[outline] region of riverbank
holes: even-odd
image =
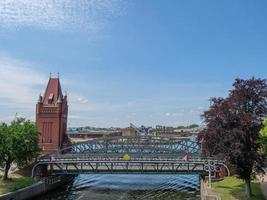
[[[20,175],[16,173],[13,173],[9,175],[9,179],[5,181],[2,180],[2,176],[0,174],[0,195],[14,191],[15,191],[22,188],[26,187],[32,184],[33,182],[31,178],[26,176]]]
[[[13,191],[0,195],[0,200],[15,200],[13,199],[19,200],[23,200],[35,198],[43,194],[45,194],[52,190],[56,189],[68,183],[73,180],[73,176],[69,176],[68,175],[64,176],[54,176],[43,178],[43,179],[36,182],[20,189],[15,189],[17,190]]]
[[[227,177],[222,181],[212,183],[212,189],[209,189],[209,193],[212,194],[219,194],[222,200],[263,200],[265,199],[263,195],[261,190],[259,181],[256,179],[252,180],[251,184],[252,188],[253,195],[251,198],[247,198],[245,194],[245,182],[233,176],[231,177]]]

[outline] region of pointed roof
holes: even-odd
[[[43,97],[43,104],[54,104],[56,103],[58,99],[62,99],[63,97],[60,83],[59,78],[50,78],[48,82],[46,90]]]

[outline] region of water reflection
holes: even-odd
[[[38,198],[40,200],[59,200],[63,199],[74,200],[84,200],[88,199],[101,200],[131,200],[142,199],[146,200],[177,199],[181,200],[188,199],[200,199],[199,192],[199,178],[195,175],[169,175],[127,174],[81,174],[75,178],[73,182],[67,186],[56,190],[42,197]]]

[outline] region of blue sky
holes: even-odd
[[[86,125],[101,127],[119,126],[126,127],[131,122],[139,125],[143,124],[153,126],[157,124],[175,126],[201,122],[200,114],[209,107],[209,98],[227,95],[232,83],[236,77],[245,78],[255,77],[266,78],[267,70],[267,2],[263,0],[254,1],[238,0],[226,0],[222,1],[206,0],[167,1],[163,0],[136,0],[132,1],[112,0],[82,0],[78,1],[66,0],[1,0],[0,6],[0,121],[11,121],[17,111],[19,115],[35,120],[35,104],[39,93],[43,93],[51,71],[55,76],[59,71],[63,89],[69,96],[69,126],[76,126]]]

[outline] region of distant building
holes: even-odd
[[[125,128],[121,130],[122,134],[122,136],[136,136],[137,132],[134,128],[130,127],[126,128]]]
[[[157,131],[166,132],[173,132],[174,130],[174,128],[172,127],[157,125],[156,124],[156,129]]]
[[[69,142],[66,134],[67,124],[68,108],[67,95],[63,96],[60,83],[59,78],[52,78],[50,77],[44,94],[42,97],[40,94],[36,108],[36,124],[40,131],[41,132],[39,140],[39,145],[42,154],[46,154],[57,150],[62,147],[67,146]]]
[[[110,137],[114,137],[123,135],[121,131],[80,131],[74,130],[76,131],[67,131],[67,136],[73,140],[88,140],[96,138],[100,138],[104,136],[104,135],[108,135]]]
[[[164,127],[160,125],[156,125],[155,129],[156,127],[156,130],[160,130]]]

